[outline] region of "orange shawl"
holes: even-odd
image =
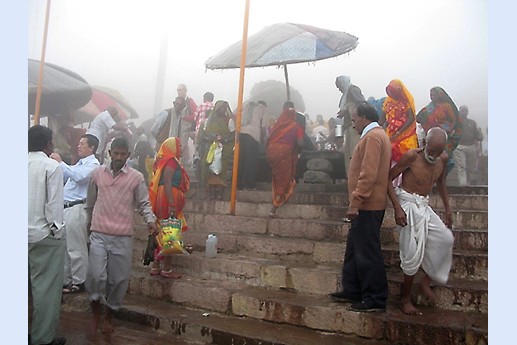
[[[392,160],[398,162],[402,156],[409,150],[418,147],[418,143],[416,131],[415,108],[414,99],[405,86],[399,79],[393,79],[386,88],[388,95],[383,104],[383,110],[386,115],[386,121],[385,126],[386,132],[390,138],[392,146]],[[408,122],[410,125],[403,129]],[[413,114],[408,116],[408,113]]]
[[[181,153],[180,139],[175,137],[170,137],[163,142],[157,154],[153,167],[153,175],[149,187],[149,197],[153,211],[158,217],[168,213],[169,201],[167,200],[163,185],[160,185],[160,181],[164,168],[170,160],[174,160],[178,168],[174,174],[172,183],[173,205],[177,211],[176,218],[182,221],[182,230],[187,231],[187,224],[182,210],[185,203],[185,198],[184,194],[189,190],[190,184],[190,180],[188,175],[179,160]]]

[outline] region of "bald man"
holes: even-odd
[[[394,188],[392,184],[388,184],[388,195],[394,207],[395,219],[400,231],[399,249],[402,269],[404,274],[404,280],[402,288],[401,309],[405,314],[416,315],[422,315],[411,302],[411,290],[415,274],[421,267],[425,274],[421,282],[421,289],[431,303],[435,303],[436,299],[430,285],[432,281],[441,284],[446,284],[452,263],[452,250],[454,238],[452,232],[452,216],[446,184],[446,169],[449,156],[444,150],[447,142],[447,133],[442,129],[436,126],[428,131],[424,147],[410,150],[402,156],[399,162],[390,169],[390,181],[402,174],[402,181],[399,187]],[[429,205],[429,196],[435,184],[445,209],[445,216],[443,221],[432,209]]]

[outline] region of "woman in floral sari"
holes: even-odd
[[[293,103],[287,100],[284,104],[282,113],[272,127],[271,133],[266,146],[266,157],[268,162],[272,169],[272,177],[273,205],[270,214],[271,217],[275,216],[277,208],[286,203],[293,193],[296,182],[295,177],[299,151],[300,152],[304,142],[304,129],[296,120],[296,114]]]
[[[221,200],[227,180],[227,174],[230,160],[233,154],[233,148],[235,136],[235,126],[232,119],[233,115],[228,103],[223,100],[218,100],[215,104],[208,118],[200,129],[200,137],[203,142],[205,149],[201,154],[201,183],[207,187],[210,195],[210,199],[217,199]],[[208,152],[212,143],[216,143],[216,145],[222,147],[222,163],[219,171],[210,168],[212,161],[207,163]]]
[[[161,145],[156,157],[153,167],[153,175],[149,187],[149,197],[153,211],[158,220],[166,219],[170,217],[174,217],[182,222],[182,233],[188,229],[185,217],[182,211],[185,204],[185,195],[188,191],[190,186],[190,179],[179,160],[181,156],[181,148],[180,139],[175,137],[169,137]],[[172,255],[159,256],[160,248],[155,249],[155,257],[151,267],[150,275],[155,275],[159,274],[167,278],[180,278],[181,274],[172,271]],[[160,266],[160,261],[163,261],[163,270]]]
[[[427,106],[420,110],[416,117],[416,121],[421,124],[426,134],[430,128],[439,127],[445,130],[448,136],[447,144],[445,150],[449,156],[449,159],[447,169],[447,173],[454,167],[453,152],[458,145],[461,136],[463,124],[462,119],[454,102],[442,87],[433,87],[430,91],[431,102]]]
[[[392,166],[397,163],[400,159],[407,151],[418,147],[418,143],[416,131],[415,110],[414,99],[405,86],[400,80],[395,79],[390,82],[386,88],[387,97],[385,99],[382,106],[382,110],[385,115],[385,121],[383,125],[390,139],[392,148]],[[397,186],[401,182],[399,177],[392,182]]]

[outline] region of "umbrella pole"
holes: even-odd
[[[290,101],[290,90],[289,81],[288,77],[287,64],[285,64],[283,65],[284,69],[284,73],[286,84],[287,96],[287,100]]]
[[[248,28],[249,10],[250,0],[246,0],[244,21],[243,34],[241,58],[240,71],[239,91],[238,98],[238,103],[236,119],[235,144],[232,177],[232,185],[230,203],[230,214],[235,215],[238,172],[240,149],[239,137],[241,124],[243,96],[244,79],[246,60],[247,44]]]
[[[40,64],[38,81],[36,99],[35,103],[34,120],[34,124],[40,124],[40,108],[42,88],[43,71],[45,60],[46,45],[48,28],[49,17],[51,0],[47,0],[47,5],[44,31],[42,52]]]

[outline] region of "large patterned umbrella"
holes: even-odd
[[[345,32],[333,31],[303,24],[287,23],[278,23],[266,27],[262,30],[248,38],[246,57],[246,67],[283,66],[286,81],[288,100],[290,97],[289,84],[287,72],[287,64],[316,61],[338,56],[351,51],[357,47],[358,38]],[[231,45],[216,55],[208,59],[204,65],[209,69],[221,69],[240,68],[242,40]]]

